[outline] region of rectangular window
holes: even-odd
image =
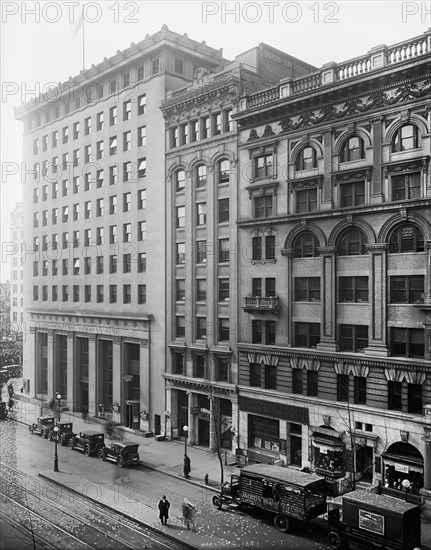
[[[337,401],[349,402],[349,375],[343,374],[337,374]]]
[[[418,198],[420,198],[421,194],[420,183],[420,172],[408,174],[393,176],[391,177],[392,189],[392,200],[395,201]]]
[[[185,243],[176,243],[176,264],[184,264],[185,262]]]
[[[128,304],[131,303],[131,285],[123,285],[123,302],[124,304]]]
[[[191,142],[195,142],[199,140],[199,121],[197,120],[190,122],[190,140]]]
[[[118,164],[112,166],[111,165],[109,169],[110,179],[110,185],[113,185],[118,183]]]
[[[131,131],[128,131],[123,133],[123,151],[126,151],[131,150]]]
[[[201,118],[201,133],[202,139],[208,138],[210,134],[210,121],[208,116]]]
[[[275,236],[265,236],[265,256],[266,260],[275,259]]]
[[[252,278],[252,296],[255,297],[261,297],[262,295],[262,279],[260,278]]]
[[[318,371],[308,370],[307,371],[307,395],[317,397],[318,395]]]
[[[424,341],[424,329],[404,328],[399,328],[391,327],[391,354],[395,356],[416,357],[424,357],[425,348]]]
[[[159,73],[159,59],[157,58],[153,60],[152,60],[151,64],[152,70],[152,75]]]
[[[138,147],[146,145],[146,126],[142,126],[137,129],[138,134],[137,137],[138,143]]]
[[[180,207],[176,207],[176,228],[180,228],[185,227],[185,206],[178,206]]]
[[[96,216],[99,217],[103,216],[104,210],[104,199],[102,198],[100,198],[96,200]]]
[[[311,189],[306,189],[299,191],[295,192],[296,200],[296,212],[301,213],[309,212],[317,210],[317,188],[309,188]]]
[[[175,297],[176,301],[185,301],[185,280],[183,279],[177,279],[176,282],[176,295]]]
[[[368,326],[360,325],[343,325],[339,324],[339,335],[340,351],[344,351],[363,352],[368,345]]]
[[[110,267],[109,269],[110,273],[116,273],[117,271],[117,267],[118,263],[117,259],[117,255],[110,255],[109,260]]]
[[[222,263],[227,262],[229,262],[229,256],[230,252],[229,247],[229,239],[219,239],[218,244],[219,244],[218,255],[218,262]]]
[[[266,153],[268,154],[261,155],[254,158],[254,179],[257,179],[265,177],[271,177],[273,174],[273,167],[274,169],[273,161],[273,153]]]
[[[201,225],[205,225],[206,223],[206,203],[198,203],[196,206],[196,214],[197,216],[196,221],[196,225],[200,226]]]
[[[230,330],[229,319],[223,318],[219,318],[218,323],[219,332],[218,337],[219,342],[228,342],[230,339]]]
[[[170,148],[174,148],[178,146],[179,142],[179,132],[178,127],[175,127],[170,129]]]
[[[424,276],[392,276],[390,279],[390,303],[420,303],[424,301]]]
[[[146,189],[142,189],[138,190],[138,209],[142,209],[146,208]]]
[[[188,139],[188,124],[181,124],[179,127],[179,144],[182,145],[188,144],[189,140]]]
[[[123,224],[123,242],[131,242],[131,224],[129,223],[125,223],[127,224]]]
[[[195,354],[193,357],[193,377],[200,378],[205,378],[205,371],[206,363],[205,356],[199,354]]]
[[[197,241],[197,245],[196,250],[197,250],[196,261],[198,263],[202,263],[206,262],[206,241]]]
[[[96,127],[97,131],[103,130],[104,124],[104,114],[103,112],[99,112],[96,116]]]
[[[256,197],[254,197],[253,205],[254,207],[254,218],[269,217],[273,215],[273,195],[269,194],[271,195],[267,195]]]
[[[84,204],[84,218],[87,219],[91,218],[91,201],[86,201]]]
[[[365,204],[365,182],[363,181],[358,182],[344,183],[340,185],[340,207],[348,207],[357,206]]]
[[[146,240],[147,236],[146,227],[146,221],[140,221],[139,220],[137,229],[138,233],[138,241],[142,241]]]
[[[206,318],[204,317],[197,317],[196,320],[196,336],[197,340],[204,339],[206,339]]]
[[[292,393],[295,394],[302,394],[303,392],[303,369],[296,368],[292,368]]]
[[[185,317],[183,316],[176,316],[176,322],[175,333],[177,338],[184,338],[185,336]]]
[[[85,285],[84,288],[84,301],[87,302],[91,302],[91,285]]]
[[[78,302],[79,300],[80,289],[79,285],[73,285],[73,302]]]
[[[183,74],[184,72],[184,62],[182,59],[176,58],[175,57],[174,64],[174,69],[175,73],[179,74]]]
[[[110,215],[118,213],[117,212],[117,196],[115,195],[109,197],[109,213]]]
[[[62,288],[62,300],[63,302],[67,302],[68,300],[68,285],[63,285]]]
[[[110,108],[109,115],[110,126],[112,126],[116,124],[117,122],[117,106],[114,106]]]
[[[75,122],[73,125],[73,138],[74,140],[79,138],[80,128],[80,124],[79,122]]]
[[[144,284],[139,284],[138,287],[138,304],[145,304],[146,302],[146,285]]]
[[[146,158],[144,157],[139,159],[138,160],[138,178],[141,178],[146,176]]]
[[[295,323],[295,345],[299,347],[315,348],[320,341],[320,323]]]
[[[423,415],[423,405],[422,388],[422,384],[414,384],[408,383],[408,413]]]
[[[131,210],[131,193],[129,192],[123,194],[123,212],[127,212]]]
[[[252,259],[255,260],[262,260],[262,237],[253,237],[252,240]]]
[[[261,364],[251,363],[250,366],[249,376],[250,384],[251,387],[261,387]]]
[[[206,301],[207,293],[207,284],[206,279],[197,279],[196,294],[196,300],[199,302],[204,302]]]
[[[116,154],[117,152],[117,136],[113,136],[109,138],[109,154],[112,155]]]
[[[213,134],[215,136],[220,135],[221,133],[221,113],[218,113],[213,115],[212,114]]]
[[[131,100],[130,100],[123,102],[123,120],[126,121],[131,119]]]
[[[104,257],[102,256],[97,256],[96,259],[96,273],[98,274],[102,274],[104,271]]]
[[[139,273],[146,272],[146,252],[142,252],[138,253],[138,265],[137,263],[138,271]]]
[[[109,297],[110,303],[116,303],[117,301],[117,285],[110,285],[109,290]]]
[[[91,126],[92,126],[91,122],[91,117],[89,117],[84,120],[84,131],[85,135],[90,135],[91,133]]]
[[[339,289],[339,302],[368,302],[368,277],[339,277],[338,281]]]
[[[294,301],[304,301],[309,302],[320,301],[320,277],[296,277],[294,280],[295,289],[294,287]]]
[[[388,410],[396,410],[401,411],[402,407],[402,386],[401,382],[395,381],[388,381]]]
[[[129,253],[125,254],[123,254],[123,273],[127,273],[131,272],[131,254]]]
[[[85,257],[84,260],[84,273],[88,275],[89,274],[91,274],[91,258],[89,257]]]
[[[218,219],[219,223],[226,222],[230,221],[229,220],[229,198],[218,199]]]
[[[97,285],[96,288],[96,299],[97,303],[101,303],[104,302],[104,286],[102,285]]]
[[[68,127],[64,127],[62,130],[62,143],[67,145],[69,136],[69,131]]]
[[[366,384],[367,380],[365,377],[354,376],[354,404],[366,404],[367,386]]]
[[[104,141],[102,140],[96,143],[96,157],[98,160],[104,158]]]
[[[58,143],[58,131],[54,131],[53,133],[52,131],[52,146],[53,148],[57,147]]]
[[[138,96],[138,115],[141,115],[145,113],[146,111],[146,96],[145,94]]]
[[[230,297],[230,289],[229,278],[221,278],[218,280],[219,284],[219,289],[218,298],[219,302],[228,301]]]

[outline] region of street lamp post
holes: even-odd
[[[183,430],[185,434],[185,456],[187,456],[187,440],[189,427],[186,425],[184,425],[183,428]]]
[[[53,428],[54,434],[55,447],[54,464],[54,472],[58,472],[59,471],[58,464],[57,444],[58,437],[58,433],[59,429],[57,425]]]
[[[407,503],[407,499],[408,491],[411,485],[410,481],[408,479],[404,479],[401,484],[405,490],[405,500]]]
[[[56,398],[57,398],[58,412],[58,422],[60,422],[61,416],[61,410],[60,406],[61,394],[57,393]]]

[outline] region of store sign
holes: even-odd
[[[131,375],[123,375],[123,378],[124,382],[131,382],[133,380],[133,376]]]
[[[265,416],[270,416],[282,419],[291,422],[304,424],[308,424],[309,420],[309,413],[308,408],[272,402],[265,401],[244,397],[239,397],[239,408],[241,411],[253,413],[259,415],[265,414]]]
[[[377,514],[372,513],[368,511],[363,510],[359,510],[359,528],[379,534],[384,536],[384,516]]]

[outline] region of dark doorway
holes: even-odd
[[[161,419],[160,415],[154,415],[154,431],[155,435],[160,435],[161,429]]]
[[[209,420],[199,419],[198,422],[198,445],[203,446],[209,447],[209,424],[210,426]]]
[[[183,427],[188,424],[188,397],[185,391],[177,390],[178,398],[178,436],[184,436]]]
[[[356,451],[356,459],[357,473],[360,474],[360,480],[367,482],[371,482],[373,475],[373,448],[368,446],[360,446]]]

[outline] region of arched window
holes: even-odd
[[[207,178],[207,169],[205,165],[199,165],[196,169],[196,187],[198,188],[205,187]]]
[[[229,182],[229,178],[230,164],[229,160],[225,159],[219,162],[218,169],[218,182],[221,183],[225,183]]]
[[[295,166],[295,170],[299,171],[312,169],[317,167],[317,155],[315,149],[309,146],[302,149],[299,153],[296,159]]]
[[[364,233],[360,229],[352,228],[343,233],[340,239],[339,244],[338,251],[339,255],[343,256],[356,255],[362,255],[366,254],[366,248],[365,246],[367,242]]]
[[[392,152],[399,152],[412,149],[418,148],[419,144],[419,137],[418,130],[417,126],[411,124],[407,124],[399,128],[396,132],[393,138],[392,143]]]
[[[340,162],[346,162],[350,161],[359,160],[365,158],[365,153],[364,142],[359,136],[353,136],[345,141],[341,150],[340,158]]]
[[[417,252],[424,252],[424,237],[420,229],[416,226],[408,222],[397,227],[392,233],[389,240],[389,252],[392,253]]]
[[[181,169],[175,172],[175,177],[174,175],[175,183],[175,191],[183,191],[185,187],[185,171]]]
[[[300,234],[296,239],[294,245],[294,257],[298,258],[313,257],[321,255],[318,250],[319,242],[315,235],[311,231],[307,231]]]

